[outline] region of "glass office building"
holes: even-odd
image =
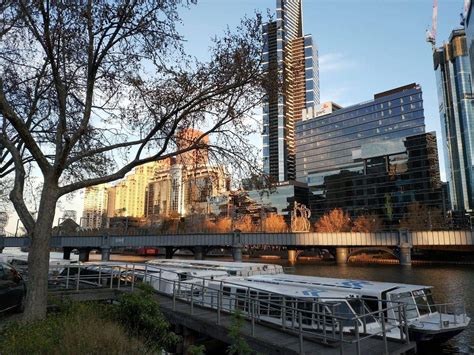
[[[354,215],[369,213],[378,213],[389,225],[397,224],[405,212],[408,205],[416,201],[432,207],[443,208],[443,196],[440,178],[435,133],[425,133],[422,93],[421,87],[415,84],[405,86],[375,95],[374,100],[345,108],[335,106],[336,110],[326,113],[325,111],[312,115],[296,124],[296,161],[297,181],[307,183],[310,189],[310,204],[313,217],[316,218],[334,208],[340,208]]]
[[[277,0],[276,20],[263,25],[263,38],[264,42],[263,57],[263,64],[269,75],[269,81],[275,85],[268,88],[263,107],[263,164],[264,172],[272,177],[274,181],[281,182],[295,179],[295,147],[294,126],[297,121],[301,119],[301,113],[303,109],[319,104],[319,78],[318,55],[313,39],[310,35],[303,36],[302,9],[302,0]]]
[[[434,51],[434,67],[436,74],[438,89],[439,110],[440,114],[443,138],[443,147],[452,207],[456,211],[463,211],[472,212],[473,205],[474,177],[473,167],[474,163],[474,99],[472,90],[471,67],[467,49],[466,37],[464,29],[453,31],[448,42]]]

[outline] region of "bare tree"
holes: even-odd
[[[14,184],[9,196],[32,241],[28,259],[29,275],[25,319],[30,320],[44,318],[46,310],[49,247],[55,208],[60,197],[86,187],[119,179],[138,165],[171,157],[196,149],[207,149],[221,161],[235,162],[234,169],[254,166],[256,157],[246,138],[254,131],[249,120],[251,110],[261,102],[262,94],[261,85],[266,82],[262,76],[260,35],[261,19],[258,14],[254,19],[245,18],[234,31],[226,30],[221,37],[215,38],[209,52],[209,61],[203,62],[186,55],[181,44],[182,40],[175,27],[180,6],[191,6],[196,0],[126,0],[116,1],[94,0],[68,1],[30,0],[6,0],[0,4],[0,157],[0,178],[12,176]],[[32,167],[42,179],[37,219],[35,220],[25,201],[25,178],[28,167]],[[181,150],[176,143],[176,132],[189,127],[198,127],[203,133]],[[204,137],[209,137],[209,145],[203,144]]]
[[[433,208],[422,204],[418,202],[413,202],[407,206],[407,211],[404,216],[400,222],[400,227],[406,229],[413,231],[417,231],[436,230],[442,229],[446,224],[442,212],[437,208]]]

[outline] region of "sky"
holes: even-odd
[[[436,82],[433,66],[431,45],[425,41],[425,32],[431,25],[433,0],[303,0],[303,29],[305,34],[312,34],[319,50],[320,82],[321,102],[332,101],[344,106],[355,104],[372,99],[374,94],[414,82],[419,83],[423,90],[426,130],[437,132],[440,161],[441,178],[445,181],[445,170],[443,158]],[[185,47],[188,53],[205,61],[212,37],[223,33],[227,26],[231,28],[237,25],[244,15],[252,16],[256,10],[265,14],[269,11],[275,14],[276,0],[197,0],[199,3],[181,11],[182,24],[177,27],[186,40]],[[463,9],[463,0],[438,0],[438,25],[437,46],[448,40],[450,32],[455,28],[460,27],[460,14]],[[82,211],[82,194],[77,192],[73,200],[61,202],[64,209],[77,209],[79,218]],[[7,231],[14,233],[17,218],[12,216],[7,227]],[[255,137],[255,144],[261,145],[261,138]],[[57,211],[56,221],[62,214]]]

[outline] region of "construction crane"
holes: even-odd
[[[432,22],[432,26],[431,30],[427,30],[426,33],[426,41],[432,44],[432,47],[435,48],[436,44],[437,25],[438,5],[438,1],[434,0],[433,9]]]

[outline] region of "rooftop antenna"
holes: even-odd
[[[432,44],[433,49],[435,49],[436,45],[437,24],[438,6],[438,1],[434,0],[433,9],[432,22],[432,26],[431,30],[427,30],[426,33],[426,41]]]

